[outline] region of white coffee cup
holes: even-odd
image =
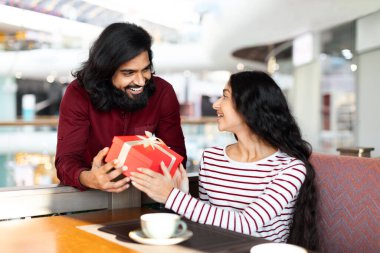
[[[166,239],[175,236],[179,236],[186,232],[187,226],[185,222],[181,220],[179,215],[170,213],[152,213],[148,214],[145,214],[140,217],[141,227],[144,234],[148,237],[156,239]]]
[[[295,245],[283,243],[263,243],[265,244],[260,244],[252,247],[250,251],[250,253],[278,253],[304,253],[308,253],[306,252],[308,251],[301,247]]]

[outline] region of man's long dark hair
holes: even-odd
[[[84,87],[90,95],[91,101],[94,107],[102,111],[108,111],[118,106],[118,102],[113,100],[118,100],[119,95],[112,84],[112,77],[116,71],[123,63],[127,62],[137,56],[144,51],[148,52],[149,59],[153,70],[151,45],[153,40],[146,30],[134,24],[128,23],[113,23],[104,29],[92,46],[90,50],[88,60],[82,64],[81,68],[72,75],[77,78],[80,85]],[[154,91],[154,83],[150,80],[148,81],[149,87],[148,93],[149,97]]]
[[[278,149],[285,153],[302,161],[306,167],[306,178],[301,188],[296,202],[293,220],[290,229],[290,234],[288,239],[288,243],[294,244],[314,250],[318,248],[318,243],[315,213],[317,200],[314,182],[315,173],[314,169],[309,160],[312,150],[310,144],[302,139],[300,130],[296,122],[289,109],[286,99],[281,90],[271,77],[264,72],[256,71],[248,71],[246,72],[241,72],[231,75],[229,83],[231,87],[233,99],[237,109],[245,119],[252,132],[256,134]]]

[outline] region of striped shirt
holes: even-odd
[[[259,161],[249,163],[233,161],[227,156],[225,148],[214,147],[206,149],[203,154],[200,166],[199,181],[199,200],[175,188],[171,192],[166,202],[165,207],[195,222],[212,225],[276,242],[286,242],[289,235],[289,230],[293,217],[294,207],[300,187],[305,179],[306,169],[303,162],[284,153],[279,151],[266,158]]]

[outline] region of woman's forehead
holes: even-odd
[[[227,82],[224,87],[223,90],[223,91],[227,90],[231,92],[231,87],[229,82]]]

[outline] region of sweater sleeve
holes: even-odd
[[[207,194],[207,192],[204,186],[202,181],[200,180],[198,180],[199,195],[199,199],[204,202],[206,203],[209,202],[209,198]],[[201,174],[201,171],[204,166],[204,161],[203,156],[204,158],[204,152],[201,157],[202,157],[201,162],[200,160],[199,174]]]
[[[296,199],[301,186],[305,179],[306,171],[304,164],[298,161],[294,164],[284,169],[271,181],[263,192],[251,203],[244,209],[240,211],[218,207],[202,201],[182,192],[175,188],[170,194],[166,202],[165,207],[195,222],[214,225],[227,229],[251,235],[262,227],[268,222],[283,212],[288,204]]]
[[[180,110],[179,103],[175,94],[174,90],[171,85],[167,83],[165,87],[165,91],[160,99],[160,119],[155,133],[157,137],[158,137],[164,141],[166,145],[173,149],[177,153],[184,157],[184,159],[182,163],[185,168],[187,158],[183,132],[181,126]],[[164,80],[160,79],[162,82],[166,82]]]
[[[57,169],[57,174],[62,184],[75,187],[81,190],[88,189],[80,183],[79,176],[82,171],[88,169],[83,157],[88,139],[90,123],[88,117],[88,101],[85,100],[83,96],[76,88],[71,85],[69,85],[61,102],[59,120],[57,142],[57,148],[55,164]]]

